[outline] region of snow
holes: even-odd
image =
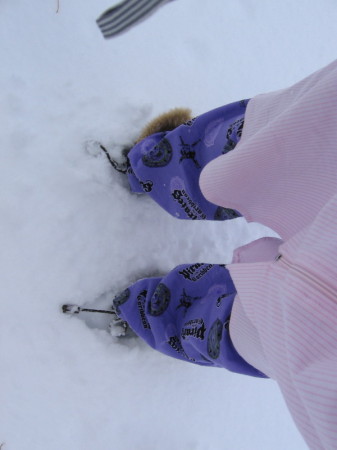
[[[105,42],[94,20],[113,3],[108,0],[89,2],[59,0],[59,13],[56,0],[15,1],[3,0],[0,5],[1,64],[0,69],[0,215],[0,292],[1,304],[0,327],[0,441],[3,450],[88,450],[136,450],[305,449],[306,445],[296,429],[276,384],[270,380],[260,380],[176,361],[153,351],[135,338],[117,340],[102,329],[92,328],[95,324],[91,317],[84,321],[61,314],[60,307],[64,302],[106,306],[114,294],[139,277],[166,272],[180,263],[206,262],[229,263],[234,248],[271,232],[257,224],[247,224],[242,218],[226,223],[200,223],[174,220],[149,199],[129,194],[121,175],[113,173],[103,154],[95,155],[87,141],[100,140],[116,157],[123,145],[131,142],[145,123],[156,114],[176,106],[189,106],[196,115],[229,102],[287,86],[332,61],[335,56],[337,6],[333,0],[262,1],[252,0],[179,0],[165,6],[145,22],[120,37]]]

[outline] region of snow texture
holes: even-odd
[[[170,3],[146,21],[122,36],[105,41],[94,20],[113,3],[108,0],[90,2],[58,0],[3,0],[0,4],[0,36],[1,54],[0,77],[0,240],[1,304],[0,327],[0,441],[3,450],[166,450],[279,449],[298,450],[307,448],[294,425],[275,382],[235,375],[223,370],[194,366],[157,354],[136,338],[118,340],[96,325],[92,318],[82,321],[76,316],[61,315],[60,306],[64,303],[107,306],[114,294],[139,277],[166,272],[178,264],[198,262],[226,263],[230,261],[234,248],[271,232],[257,224],[248,224],[242,218],[226,223],[176,221],[149,199],[128,193],[122,175],[113,172],[104,155],[96,153],[91,141],[100,140],[116,157],[123,145],[132,142],[143,125],[157,114],[176,106],[188,106],[196,115],[230,102],[287,86],[335,59],[337,4],[332,0],[274,0],[181,0]]]

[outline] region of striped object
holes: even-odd
[[[159,7],[172,0],[126,0],[109,9],[99,17],[96,21],[105,38],[110,38],[126,31],[133,26],[145,19],[157,10]]]
[[[337,189],[337,61],[289,88],[253,98],[248,105],[242,139],[233,153],[221,156],[206,166],[201,176],[201,188],[207,199],[215,203],[240,210],[249,221],[256,221],[272,227],[285,241],[278,249],[279,242],[271,240],[267,251],[267,241],[256,242],[236,251],[235,263],[228,266],[238,292],[231,316],[230,331],[235,347],[245,360],[277,381],[294,421],[311,449],[337,449]],[[283,256],[274,259],[278,251]]]

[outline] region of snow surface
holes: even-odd
[[[140,276],[157,272],[165,273],[178,264],[194,262],[229,262],[234,248],[269,232],[257,224],[247,225],[243,218],[227,223],[200,223],[174,220],[149,199],[130,195],[118,173],[113,173],[103,155],[93,156],[85,142],[92,139],[102,141],[116,156],[123,144],[131,142],[143,125],[156,114],[176,106],[188,106],[198,114],[229,102],[285,87],[335,59],[337,6],[335,0],[211,0],[180,0],[167,5],[145,22],[119,38],[105,41],[94,21],[111,4],[109,0],[96,0],[92,2],[58,0],[61,5],[57,14],[57,0],[1,0],[0,5],[0,35],[1,55],[0,78],[0,214],[0,292],[1,304],[0,327],[0,441],[3,450],[140,450],[305,449],[306,445],[294,425],[275,382],[235,375],[223,370],[200,367],[171,359],[153,351],[137,339],[118,341],[103,330],[91,328],[93,323],[62,315],[59,306],[65,302],[92,305],[94,299],[106,306],[112,295]]]

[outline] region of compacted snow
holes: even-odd
[[[117,158],[122,145],[132,142],[142,126],[156,114],[176,106],[190,106],[196,115],[229,102],[288,86],[335,59],[337,5],[331,0],[270,1],[266,0],[181,0],[170,3],[140,25],[120,37],[105,41],[94,21],[111,4],[108,0],[90,2],[58,0],[13,1],[3,0],[0,4],[0,38],[1,54],[0,77],[0,274],[1,313],[0,318],[0,443],[2,450],[173,450],[260,450],[279,449],[298,450],[307,448],[294,425],[275,382],[232,374],[224,370],[199,367],[166,357],[148,348],[139,339],[117,340],[102,329],[105,322],[62,315],[59,308],[64,302],[108,306],[114,294],[139,277],[166,272],[178,264],[200,262],[228,263],[235,247],[272,232],[257,224],[247,224],[243,218],[224,223],[176,221],[146,197],[130,195],[122,175],[113,172],[104,155],[96,153],[92,140],[102,141]]]

